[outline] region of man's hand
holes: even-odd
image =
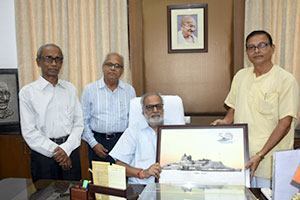
[[[58,146],[54,151],[54,157],[53,155],[54,160],[60,164],[61,165],[65,163],[69,157],[68,156],[64,150],[60,147]]]
[[[245,167],[245,169],[249,169],[250,167],[250,181],[252,181],[254,174],[261,160],[262,160],[260,156],[256,155],[255,155],[251,157],[249,161]]]
[[[66,171],[71,169],[72,167],[72,162],[70,158],[68,157],[67,161],[61,165],[63,170]]]
[[[227,123],[222,119],[218,119],[209,124],[212,125],[225,124]]]
[[[141,178],[150,178],[148,177],[153,176],[158,179],[159,179],[161,171],[162,171],[161,167],[159,163],[154,163],[156,164],[151,165],[148,169],[144,170],[141,175]]]
[[[235,110],[233,108],[229,108],[224,119],[218,119],[211,123],[211,125],[226,124],[232,124],[234,121],[234,114]]]
[[[100,157],[104,158],[107,157],[108,153],[107,155],[108,151],[102,144],[99,143],[93,147],[94,152]]]

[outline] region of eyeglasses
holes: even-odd
[[[109,63],[104,63],[104,65],[110,67],[114,66],[114,68],[121,69],[119,68],[123,68],[123,66],[117,63],[113,64],[115,63],[107,62]]]
[[[260,43],[256,46],[254,45],[250,45],[246,47],[246,50],[250,52],[253,52],[257,49],[262,50],[260,49],[264,49],[269,45],[271,44],[263,42],[261,43]]]
[[[153,111],[155,106],[157,110],[162,110],[163,108],[163,104],[157,104],[155,105],[145,105],[144,108],[148,111]]]
[[[184,23],[183,25],[188,28],[193,29],[197,28],[196,27],[195,25],[190,24],[186,24]]]
[[[52,56],[41,56],[41,58],[43,58],[45,62],[49,63],[53,63],[54,59],[56,63],[62,63],[63,61],[63,57],[57,57],[53,58]]]

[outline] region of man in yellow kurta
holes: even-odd
[[[252,67],[245,68],[239,71],[235,76],[232,83],[230,91],[225,101],[225,103],[229,108],[224,119],[218,119],[211,124],[247,123],[249,131],[249,147],[250,159],[245,168],[250,168],[251,183],[251,187],[271,187],[272,163],[272,156],[274,151],[292,149],[294,142],[294,122],[297,117],[299,91],[298,84],[294,76],[277,65],[274,65],[271,60],[275,47],[273,43],[270,34],[264,31],[254,31],[246,37],[246,50],[249,60],[253,63]]]

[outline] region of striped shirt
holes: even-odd
[[[84,127],[83,138],[92,148],[98,143],[95,139],[92,130],[97,132],[104,133],[124,132],[128,125],[128,121],[130,100],[136,96],[134,88],[130,85],[120,80],[117,88],[112,92],[106,85],[103,76],[101,79],[86,86],[83,92],[81,102],[83,111],[84,121]]]

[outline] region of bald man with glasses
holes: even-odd
[[[84,118],[84,127],[83,138],[89,145],[88,152],[90,164],[92,160],[97,161],[101,161],[113,163],[115,162],[108,154],[109,152],[114,146],[125,130],[128,126],[129,108],[130,100],[136,96],[134,88],[129,84],[122,81],[120,79],[124,71],[124,64],[123,57],[116,53],[111,53],[106,56],[102,66],[103,77],[97,81],[87,85],[83,92],[81,100]]]
[[[158,126],[164,124],[169,124],[169,122],[164,120],[164,104],[163,99],[160,93],[156,92],[150,92],[143,95],[141,99],[142,112],[144,116],[145,120],[140,121],[127,129],[126,130],[109,155],[116,159],[116,163],[126,167],[126,175],[128,178],[128,183],[133,184],[141,184],[154,183],[155,179],[160,177],[161,167],[159,163],[156,163],[156,156],[157,136]]]
[[[180,31],[178,31],[178,42],[179,44],[190,43],[197,43],[198,41],[198,39],[196,35],[195,36],[195,32],[197,28],[197,26],[196,21],[192,15],[185,15],[187,16],[183,16],[180,25]]]

